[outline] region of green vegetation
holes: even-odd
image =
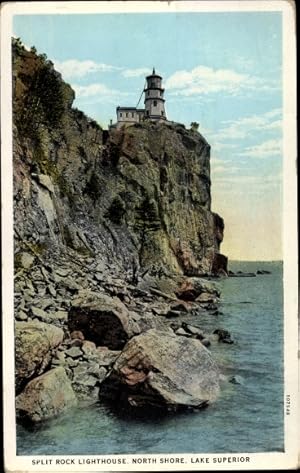
[[[193,131],[197,131],[199,127],[199,123],[195,122],[192,122],[190,126],[191,126],[191,130]]]

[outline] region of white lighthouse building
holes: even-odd
[[[147,88],[144,89],[145,94],[145,98],[144,102],[145,106],[145,118],[156,120],[165,120],[166,118],[165,107],[164,90],[162,87],[162,77],[156,74],[154,67],[152,74],[146,77],[147,84]]]
[[[152,74],[146,77],[146,85],[143,91],[145,95],[144,100],[145,109],[134,107],[122,107],[118,106],[116,110],[117,116],[117,123],[110,126],[119,128],[123,125],[128,126],[135,123],[139,123],[145,120],[158,121],[167,119],[165,109],[164,88],[162,88],[162,77],[155,72],[155,68],[153,68]]]

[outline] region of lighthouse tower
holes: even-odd
[[[145,119],[162,120],[166,120],[165,106],[164,105],[165,101],[163,97],[164,95],[164,90],[162,87],[162,77],[156,74],[154,67],[152,74],[146,77],[147,86],[144,90],[145,94],[145,98],[144,102],[145,106]]]

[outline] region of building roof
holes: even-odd
[[[157,73],[156,75],[155,68],[154,66],[153,69],[152,74],[149,75],[145,78],[147,79],[151,77],[157,77],[161,79],[163,78],[159,75]]]
[[[132,107],[128,106],[129,107],[124,106],[120,107],[122,106],[118,106],[117,109],[118,110],[137,110],[136,107]]]
[[[125,107],[127,106],[123,107],[119,106],[118,105],[117,110],[122,111],[131,111],[144,112],[145,110],[145,109],[133,107]]]

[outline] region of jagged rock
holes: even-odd
[[[65,278],[63,277],[67,277],[70,273],[70,269],[68,268],[56,268],[55,273],[59,275],[59,276]]]
[[[218,336],[218,341],[221,342],[229,344],[233,344],[234,342],[231,337],[231,335],[229,331],[222,329],[217,329],[212,333]]]
[[[23,252],[19,257],[19,261],[21,266],[25,269],[29,269],[33,264],[35,260],[35,256],[27,252]]]
[[[171,305],[172,310],[178,311],[186,313],[190,312],[193,309],[191,304],[190,304],[185,301],[181,301],[179,302],[173,302]]]
[[[49,364],[52,358],[52,352],[62,342],[64,334],[60,328],[40,322],[15,322],[15,355],[16,377],[16,388],[18,393],[25,383],[34,376],[40,375]]]
[[[228,382],[232,383],[233,384],[242,385],[244,384],[244,380],[241,376],[237,375],[233,375],[228,378]]]
[[[200,328],[184,322],[182,324],[183,329],[187,331],[189,333],[196,336],[201,339],[202,337],[202,339],[204,338],[204,334],[202,330]]]
[[[39,307],[43,310],[47,309],[52,306],[54,305],[54,301],[53,299],[45,298],[47,299],[42,299],[38,301],[38,303]]]
[[[80,401],[83,402],[83,401],[87,404],[93,404],[97,402],[99,398],[99,387],[95,384],[97,384],[97,378],[90,376],[86,376],[79,380],[72,382],[72,387]]]
[[[49,283],[49,274],[47,270],[42,266],[41,268],[41,272],[46,282]]]
[[[205,292],[204,292],[198,296],[195,300],[195,302],[206,303],[212,303],[216,301],[216,297],[212,294]]]
[[[40,184],[46,188],[52,193],[54,193],[54,187],[51,178],[47,175],[43,174],[39,174],[41,175],[38,175],[38,180]]]
[[[216,288],[215,286],[199,278],[187,278],[182,281],[180,286],[176,292],[177,297],[186,301],[195,301],[200,302],[201,297],[203,294],[203,301],[208,302],[208,298],[212,300],[219,296],[220,292]]]
[[[155,315],[164,316],[168,313],[170,309],[170,305],[166,303],[159,303],[155,302],[157,303],[151,305],[151,309],[152,311]]]
[[[67,321],[68,317],[68,312],[63,310],[59,310],[57,311],[51,316],[58,320],[65,321]]]
[[[47,322],[49,319],[49,314],[43,310],[37,307],[33,307],[35,306],[31,307],[32,316],[37,318],[44,322]]]
[[[28,319],[28,317],[26,313],[21,310],[18,310],[16,313],[16,319],[20,321],[24,321]]]
[[[66,277],[62,279],[61,284],[62,285],[72,292],[75,292],[80,290],[81,288],[81,286],[70,277]]]
[[[69,315],[68,324],[70,331],[79,330],[84,334],[85,338],[93,342],[98,346],[106,345],[109,349],[119,349],[123,347],[128,339],[137,332],[139,332],[136,322],[131,318],[128,310],[124,304],[117,298],[112,298],[104,294],[98,293],[94,293],[90,291],[82,291],[78,298],[73,300]]]
[[[53,359],[52,360],[52,366],[53,364],[60,365],[65,365],[65,362],[66,360],[64,352],[60,351],[57,351]]]
[[[83,343],[84,342],[80,339],[71,339],[70,341],[66,341],[70,347],[81,347]]]
[[[69,367],[72,368],[77,367],[79,363],[79,360],[78,359],[74,359],[70,357],[68,357],[67,359],[66,357],[66,362]]]
[[[54,286],[50,283],[49,282],[48,289],[49,293],[54,297],[56,297],[57,294]]]
[[[219,376],[218,369],[209,352],[199,341],[190,338],[178,337],[173,334],[152,329],[131,339],[126,345],[114,364],[112,372],[101,385],[100,396],[107,396],[118,397],[134,405],[154,405],[179,407],[186,406],[201,407],[217,398],[219,391]]]
[[[172,309],[164,316],[167,316],[165,317],[169,319],[172,318],[176,318],[180,316],[181,314],[181,312],[176,310],[172,310]]]
[[[180,336],[191,337],[191,334],[187,332],[181,327],[179,328],[175,331],[176,335]]]
[[[73,358],[78,358],[82,356],[84,354],[78,346],[72,346],[72,347],[65,351],[65,354],[70,357]]]
[[[57,367],[30,381],[27,385],[24,390],[16,399],[16,408],[17,416],[24,420],[30,421],[35,423],[49,419],[56,416],[77,404],[77,400],[69,380],[63,367]]]
[[[98,348],[96,353],[95,358],[100,366],[111,366],[115,361],[119,355],[120,355],[121,351],[113,350],[103,350]]]
[[[95,343],[94,343],[90,341],[84,341],[81,348],[83,352],[87,357],[95,355],[96,347]]]
[[[77,330],[76,331],[72,331],[70,335],[71,340],[72,339],[75,339],[84,340],[85,338],[82,332]]]
[[[211,343],[209,339],[205,338],[204,338],[200,340],[202,341],[201,342],[203,346],[208,347],[212,344]]]
[[[97,281],[101,282],[105,281],[104,277],[102,273],[96,273],[95,272],[94,277]]]
[[[134,329],[132,332],[132,336],[141,333],[150,329],[155,328],[159,330],[163,330],[167,328],[166,320],[162,317],[156,317],[151,313],[144,309],[143,309],[140,315],[133,311],[129,311],[131,323],[135,322]]]

